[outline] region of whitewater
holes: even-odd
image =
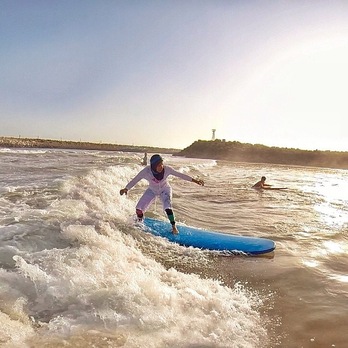
[[[244,255],[229,255],[180,246],[144,232],[134,224],[135,204],[148,184],[142,181],[124,197],[118,193],[141,169],[142,153],[41,149],[3,149],[0,154],[0,347],[182,347],[186,348],[211,347],[344,347],[348,345],[347,321],[348,275],[347,255],[348,251],[348,171],[333,169],[242,163],[186,158],[162,154],[165,163],[191,176],[205,180],[204,188],[173,177],[170,182],[173,189],[173,206],[177,221],[188,225],[227,233],[270,238],[276,242],[276,251],[266,257],[252,257]],[[289,189],[282,191],[257,191],[250,188],[264,174],[268,183]],[[166,219],[159,202],[155,202],[146,216]]]

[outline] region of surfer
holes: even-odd
[[[257,189],[262,189],[271,187],[273,185],[266,184],[265,181],[266,181],[266,177],[264,176],[262,176],[260,181],[259,181],[251,187]]]
[[[147,156],[147,152],[145,152],[144,155],[143,159],[141,164],[146,166],[147,164],[148,159]]]
[[[181,173],[168,166],[164,166],[162,157],[157,153],[150,158],[150,164],[140,171],[126,186],[126,187],[120,190],[120,195],[125,194],[142,179],[148,180],[149,185],[142,196],[139,200],[136,206],[136,214],[139,221],[142,221],[145,212],[153,202],[157,195],[160,199],[164,209],[172,226],[172,233],[177,234],[178,232],[172,207],[172,189],[167,180],[168,176],[171,175],[175,176],[187,181],[191,181],[199,185],[204,186],[204,181],[199,179],[195,179],[183,173]]]
[[[259,181],[251,187],[259,190],[263,189],[268,190],[285,190],[288,188],[284,187],[271,187],[273,186],[265,183],[266,179],[266,177],[264,176],[262,176],[260,181]]]

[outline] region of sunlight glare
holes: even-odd
[[[334,280],[336,280],[343,283],[348,283],[348,275],[332,275],[330,278]]]
[[[321,264],[318,261],[314,260],[304,260],[302,261],[304,265],[311,268],[315,268],[319,266]]]
[[[294,140],[292,129],[296,129],[298,146],[291,146],[307,149],[338,149],[345,146],[347,138],[344,130],[348,127],[348,100],[345,95],[348,88],[348,38],[334,37],[310,39],[299,42],[293,40],[281,50],[279,46],[275,46],[269,55],[253,67],[246,78],[240,85],[231,112],[235,116],[229,117],[228,128],[229,132],[235,132],[239,138],[250,136],[250,120],[253,124],[253,127],[262,130],[265,125],[272,124],[276,132],[267,129],[267,138],[262,140],[263,134],[259,133],[255,136],[256,142],[282,147],[285,142]],[[236,130],[236,120],[249,119],[249,123],[244,125],[238,125],[238,134]]]
[[[344,252],[344,250],[340,244],[333,241],[325,241],[324,243],[323,241],[323,246],[327,251],[327,253],[332,254],[340,254]]]

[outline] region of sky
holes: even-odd
[[[272,1],[194,0],[0,0],[0,136],[27,137],[175,148],[185,148],[197,140],[212,140],[212,128],[217,139],[272,146],[316,150],[348,151],[348,0],[276,0]]]

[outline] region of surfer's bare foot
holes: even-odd
[[[178,234],[179,232],[175,225],[172,225],[172,233],[174,234]]]

